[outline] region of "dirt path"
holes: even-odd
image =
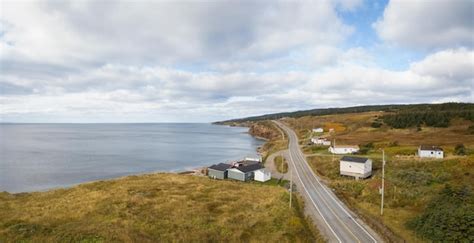
[[[288,150],[281,150],[270,155],[267,159],[265,163],[265,167],[271,171],[272,175],[273,178],[277,178],[278,179],[282,178],[286,180],[289,180],[289,174],[287,173],[283,174],[278,172],[275,166],[274,161],[275,157],[279,156],[283,156],[288,162]]]

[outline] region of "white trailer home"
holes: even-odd
[[[372,170],[372,160],[367,158],[358,157],[344,156],[340,161],[340,175],[351,176],[356,178],[357,179],[362,178],[366,178],[370,176],[371,176]]]
[[[442,159],[444,156],[444,152],[442,148],[436,146],[432,146],[422,145],[418,148],[418,156],[422,158],[435,158]]]
[[[328,151],[331,153],[336,154],[351,154],[355,153],[359,151],[359,146],[355,145],[334,145],[330,147],[329,147]]]
[[[316,145],[330,146],[331,144],[332,143],[328,140],[324,138],[311,138],[311,142]]]

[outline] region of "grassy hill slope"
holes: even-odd
[[[76,241],[89,242],[132,241],[136,242],[179,241],[223,241],[306,242],[315,240],[311,227],[302,216],[302,210],[297,206],[290,210],[288,206],[289,194],[283,187],[253,183],[244,183],[229,181],[218,181],[196,176],[159,173],[146,175],[124,177],[119,179],[89,183],[70,188],[43,192],[12,194],[0,192],[0,242],[25,240],[36,242],[67,242]]]
[[[373,124],[388,112],[365,112],[357,113],[291,118],[285,119],[286,123],[296,130],[309,163],[314,170],[325,179],[329,186],[370,224],[380,229],[384,235],[391,235],[391,240],[395,241],[420,242],[424,241],[445,242],[457,241],[473,242],[472,226],[463,222],[472,224],[474,201],[474,136],[470,128],[474,126],[474,121],[459,117],[452,118],[448,127],[436,127],[425,125],[396,129],[384,123],[374,127]],[[339,169],[339,160],[342,156],[331,156],[325,146],[310,145],[309,140],[312,135],[326,137],[337,144],[348,144],[359,145],[363,153],[355,156],[370,157],[373,161],[373,174],[371,178],[357,181],[352,178],[340,176]],[[421,159],[416,155],[419,144],[442,146],[444,150],[445,159]],[[387,161],[385,179],[385,206],[384,215],[380,217],[380,198],[379,189],[381,185],[382,159],[382,149],[384,149]],[[315,127],[333,128],[336,132],[319,134],[313,134],[311,129]],[[464,151],[461,155],[455,149],[459,144],[463,144]],[[453,195],[462,194],[457,201]],[[383,225],[390,230],[385,232]]]

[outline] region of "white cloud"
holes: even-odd
[[[390,1],[384,12],[383,16],[373,25],[380,37],[387,41],[398,45],[423,49],[428,49],[432,48],[436,49],[466,46],[472,47],[474,44],[474,23],[473,19],[474,13],[474,1],[468,0],[459,0],[449,1],[445,0],[435,1],[411,1],[396,0]]]
[[[428,56],[422,60],[411,64],[409,69],[402,71],[391,71],[372,66],[361,65],[350,63],[312,72],[303,71],[271,72],[256,73],[246,72],[221,73],[217,72],[193,72],[160,67],[145,67],[106,65],[95,70],[67,77],[67,82],[40,83],[39,87],[44,87],[44,93],[40,94],[0,96],[0,102],[3,107],[1,114],[7,118],[24,114],[49,113],[71,118],[85,113],[90,120],[91,114],[102,114],[114,119],[124,119],[123,113],[132,121],[136,119],[202,121],[280,111],[315,107],[386,103],[402,103],[442,101],[472,101],[472,91],[474,63],[474,52],[466,49],[444,50]],[[35,83],[31,83],[29,89],[38,89]],[[85,88],[75,88],[76,85],[85,85]]]
[[[472,101],[473,65],[473,53],[471,48],[458,48],[446,49],[430,54],[422,60],[409,64],[407,70],[395,71],[376,66],[374,53],[357,46],[346,46],[346,40],[355,29],[342,21],[337,11],[356,11],[361,1],[269,2],[248,3],[224,2],[189,2],[185,3],[155,2],[150,4],[125,2],[116,3],[91,1],[65,2],[43,2],[2,2],[0,45],[1,76],[0,81],[0,119],[7,121],[84,121],[94,122],[119,121],[208,121],[274,112],[321,107],[366,104],[448,101]]]
[[[188,2],[184,3],[160,2],[136,2],[120,1],[115,3],[96,1],[63,2],[51,1],[39,2],[33,1],[22,2],[4,1],[1,19],[4,35],[0,40],[2,47],[2,58],[21,60],[39,60],[57,63],[93,62],[98,63],[113,59],[125,64],[169,64],[186,61],[191,62],[203,62],[215,60],[248,59],[260,58],[285,52],[290,48],[316,43],[331,44],[340,42],[351,33],[352,29],[339,19],[332,3],[328,1],[306,2],[291,2],[277,1],[240,4],[236,2]]]

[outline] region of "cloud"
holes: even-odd
[[[434,49],[451,48],[464,46],[469,47],[473,47],[474,43],[474,23],[473,19],[474,13],[474,2],[470,0],[440,1],[405,1],[397,0],[390,1],[384,12],[382,18],[372,25],[383,40],[402,46],[421,49]]]
[[[0,120],[5,121],[50,122],[142,122],[165,121],[209,121],[274,112],[323,107],[371,104],[447,101],[472,101],[473,65],[473,52],[471,47],[440,49],[415,62],[407,63],[407,68],[395,71],[377,66],[375,53],[368,47],[347,45],[355,28],[341,20],[340,11],[356,11],[362,5],[361,1],[321,1],[307,2],[263,1],[254,3],[220,2],[190,2],[184,3],[156,2],[146,3],[85,1],[71,2],[45,1],[41,2],[4,2],[0,23]]]
[[[204,62],[219,60],[244,59],[256,59],[284,53],[290,48],[316,43],[331,44],[340,42],[351,33],[352,29],[339,19],[332,3],[328,1],[304,2],[292,2],[278,1],[241,4],[233,1],[171,3],[173,2],[137,2],[119,1],[114,4],[97,1],[61,2],[53,1],[42,2],[4,2],[1,19],[3,34],[1,41],[3,58],[22,60],[40,60],[55,63],[102,63],[117,59],[121,64],[166,64]]]
[[[373,66],[359,65],[355,63],[344,64],[318,71],[310,72],[305,71],[265,72],[261,73],[241,72],[222,73],[218,72],[193,72],[161,67],[109,65],[67,77],[67,82],[32,83],[24,88],[30,90],[39,90],[43,87],[42,93],[16,94],[0,97],[3,108],[1,112],[5,118],[18,116],[22,114],[52,114],[68,117],[74,117],[84,113],[90,120],[98,119],[95,114],[100,114],[116,121],[125,119],[124,114],[133,122],[137,119],[195,121],[203,121],[289,110],[319,107],[359,105],[366,104],[429,102],[440,100],[447,101],[472,101],[472,91],[474,63],[474,52],[466,49],[453,49],[435,53],[417,62],[412,63],[406,71],[390,71]]]

